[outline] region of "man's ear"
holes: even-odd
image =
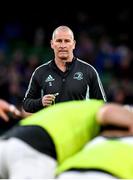
[[[76,44],[76,40],[74,40],[73,50],[74,49],[75,49]]]
[[[53,40],[51,40],[50,43],[52,50],[53,48]]]

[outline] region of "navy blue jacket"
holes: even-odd
[[[102,99],[106,102],[106,99],[102,84],[97,71],[96,70],[93,66],[77,58],[74,58],[72,62],[67,64],[67,68],[66,72],[62,72],[56,65],[54,61],[55,60],[52,60],[36,68],[32,75],[27,92],[26,93],[24,98],[23,105],[24,110],[31,113],[36,112],[41,109],[44,108],[42,104],[42,100],[41,100],[44,95],[49,94],[59,93],[60,94],[56,97],[55,102],[56,103],[73,100],[92,99]]]

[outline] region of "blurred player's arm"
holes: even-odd
[[[23,108],[22,108],[21,112],[22,110],[21,114],[22,112],[22,117],[25,118],[33,114],[33,113],[26,112]]]
[[[0,99],[0,116],[4,121],[8,122],[9,120],[9,113],[15,118],[21,117],[22,115],[21,111],[20,111],[12,104],[11,104],[4,100]]]

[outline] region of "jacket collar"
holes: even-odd
[[[66,62],[67,70],[65,71],[69,71],[75,63],[76,58],[74,57],[72,61],[67,63]],[[60,70],[57,66],[54,60],[52,60],[50,65],[51,65],[52,68],[56,70],[60,71]]]

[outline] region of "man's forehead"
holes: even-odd
[[[68,32],[57,32],[54,37],[54,39],[72,39],[73,41],[73,37],[72,33]]]
[[[54,39],[74,39],[73,34],[71,30],[67,29],[61,30],[59,29],[55,31],[54,34]]]

